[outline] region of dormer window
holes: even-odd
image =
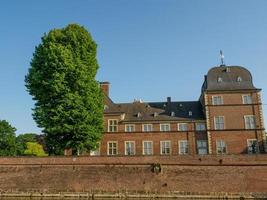
[[[156,117],[158,116],[158,113],[156,112],[154,112],[153,116]]]
[[[190,116],[192,116],[192,111],[189,111],[188,114]]]
[[[242,81],[242,77],[238,76],[237,78],[237,82],[241,82]]]
[[[218,84],[219,83],[223,81],[222,77],[218,77],[217,82],[218,80]]]
[[[141,117],[141,113],[139,111],[137,114],[138,119],[139,118]]]
[[[104,110],[108,110],[106,109],[110,108],[106,105],[104,105]]]
[[[175,112],[172,111],[171,114],[172,118],[173,117],[175,116]]]
[[[230,72],[230,68],[228,66],[226,69],[227,74],[228,73]]]

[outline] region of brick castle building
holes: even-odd
[[[260,93],[261,89],[254,87],[251,74],[247,69],[237,66],[228,66],[223,65],[209,69],[202,86],[200,97],[198,101],[174,101],[169,97],[163,102],[149,102],[135,101],[132,103],[114,103],[109,97],[109,82],[102,82],[101,86],[105,94],[104,119],[105,131],[98,153],[101,155],[171,155],[222,154],[254,154],[266,152],[265,132],[263,119],[261,98]]]

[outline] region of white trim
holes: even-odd
[[[244,128],[247,130],[251,130],[256,129],[256,116],[254,115],[244,115]],[[254,119],[254,128],[247,128],[246,125],[246,117],[253,117]]]
[[[221,95],[215,95],[213,96],[212,97],[212,105],[223,105],[224,103],[223,96]],[[221,99],[221,104],[214,104],[214,100],[215,96],[216,98],[220,97]]]
[[[178,140],[178,153],[181,155],[188,155],[189,153],[189,146],[188,140]],[[187,150],[188,152],[186,153],[181,153],[181,150],[180,152],[181,148],[180,149],[181,145],[182,142],[187,142]]]
[[[134,155],[136,154],[136,150],[135,141],[125,141],[124,144],[124,151],[125,155],[129,156]],[[134,146],[133,150],[134,150],[133,154],[129,155],[127,154],[126,143],[133,143],[133,148]]]
[[[177,123],[177,130],[180,131],[189,131],[188,123]],[[180,124],[185,124],[187,128],[186,130],[180,130]]]
[[[160,155],[171,155],[172,150],[171,145],[171,140],[162,140],[164,141],[160,141]],[[169,142],[170,146],[170,150],[169,154],[163,154],[162,150],[162,146],[163,142]]]
[[[243,94],[242,97],[242,103],[246,105],[248,105],[253,103],[252,95],[250,94]],[[244,101],[244,97],[246,96],[250,96],[251,100],[251,103],[245,103]]]
[[[214,116],[214,130],[225,130],[226,128],[225,116]],[[224,125],[223,129],[217,129],[216,126],[216,122],[215,118],[218,117],[222,117],[223,119]]]
[[[142,124],[142,132],[152,132],[153,130],[153,124],[147,123],[149,124]],[[151,131],[144,131],[144,126],[146,125],[150,125],[151,127]]]
[[[108,119],[108,132],[118,132],[118,119]],[[110,131],[110,121],[117,121],[116,130],[117,131]]]
[[[216,142],[216,154],[227,154],[228,152],[227,144],[226,144],[225,140],[221,139],[217,139]],[[225,151],[227,152],[223,153],[218,153],[218,143],[219,141],[223,141],[225,145]]]
[[[247,152],[248,154],[252,154],[254,153],[250,153],[249,150],[249,141],[256,141],[257,143],[257,147],[256,151],[258,151],[254,154],[256,154],[260,153],[259,148],[259,143],[257,139],[247,139]]]
[[[163,132],[167,132],[171,131],[171,127],[170,123],[160,123],[160,131]],[[162,126],[161,128],[162,125],[168,125],[169,126],[169,130],[165,131],[167,130],[162,130]]]
[[[118,155],[118,141],[107,141],[107,155],[112,155],[110,156],[117,155]],[[109,143],[116,143],[116,154],[109,154]]]
[[[154,154],[154,150],[153,141],[151,140],[146,140],[142,141],[142,155],[147,155],[145,156],[153,155]],[[144,151],[144,143],[146,142],[150,142],[151,144],[151,154],[145,154]]]
[[[135,132],[135,124],[125,124],[125,132],[128,132],[126,133],[131,132]],[[127,127],[126,129],[127,126],[133,126],[133,131],[127,131]]]

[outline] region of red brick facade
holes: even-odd
[[[202,92],[198,102],[172,102],[169,97],[166,102],[150,103],[145,103],[138,101],[126,104],[115,104],[108,96],[109,86],[106,82],[101,85],[106,97],[104,119],[105,132],[99,150],[100,155],[174,155],[187,154],[191,155],[200,154],[256,154],[265,152],[265,135],[261,104],[260,89],[254,88],[250,72],[244,68],[233,66],[231,67],[222,66],[213,68],[209,71],[202,88]]]

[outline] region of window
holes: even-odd
[[[153,155],[153,142],[151,141],[143,141],[143,155]]]
[[[237,82],[242,82],[242,77],[238,76],[237,78]]]
[[[226,154],[227,152],[226,145],[224,141],[222,140],[217,140],[216,142],[216,146],[217,154]]]
[[[165,131],[170,131],[170,124],[160,124],[160,131],[162,131],[167,132]]]
[[[188,141],[186,140],[180,140],[179,143],[179,154],[188,154]]]
[[[135,130],[135,125],[133,124],[126,124],[125,127],[125,132],[134,132]]]
[[[259,148],[258,141],[255,139],[248,139],[247,142],[248,150],[248,154],[255,154],[259,153]]]
[[[206,127],[204,123],[196,123],[196,130],[199,131],[205,131],[206,129]]]
[[[109,121],[108,119],[108,132],[117,132],[118,130],[118,120],[114,119],[110,119]]]
[[[186,123],[178,123],[178,130],[181,131],[188,131],[188,124]]]
[[[242,95],[243,104],[252,104],[252,99],[251,95]]]
[[[207,154],[207,141],[205,140],[198,140],[197,142],[197,146],[198,154],[203,155]]]
[[[189,111],[188,114],[190,116],[194,115],[193,114],[192,111]]]
[[[160,154],[163,155],[170,155],[171,151],[171,142],[169,141],[160,141]]]
[[[222,77],[218,77],[217,82],[219,82],[219,83],[223,81]]]
[[[110,141],[106,144],[108,144],[108,149],[107,154],[110,155],[117,155],[118,153],[118,142],[116,141]]]
[[[126,141],[125,144],[125,155],[135,155],[135,142],[133,141]]]
[[[223,100],[222,96],[212,96],[212,104],[215,105],[222,105],[223,104]]]
[[[256,128],[255,121],[255,116],[251,115],[247,116],[244,116],[245,122],[245,129],[255,129]]]
[[[224,117],[223,116],[219,116],[214,118],[214,122],[215,130],[223,130],[225,125],[224,124]]]
[[[142,127],[142,131],[145,132],[149,132],[153,131],[153,127],[152,124],[143,124]]]

